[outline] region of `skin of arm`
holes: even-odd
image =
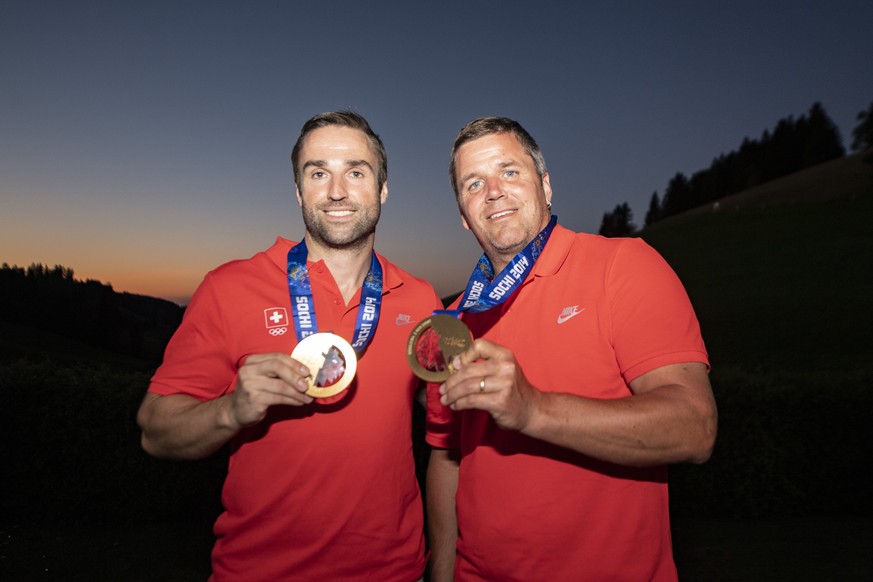
[[[682,462],[703,463],[711,456],[717,430],[717,411],[705,364],[697,362],[676,363],[658,368],[630,381],[630,396],[614,400],[593,399],[560,392],[543,392],[528,382],[514,355],[509,349],[484,339],[477,339],[470,348],[454,361],[456,372],[440,387],[441,401],[455,410],[478,409],[488,411],[500,428],[519,431],[529,436],[568,448],[598,459],[630,466],[650,466]],[[480,392],[480,383],[484,377],[486,389]]]
[[[243,428],[260,422],[265,417],[269,407],[276,404],[300,406],[310,403],[314,399],[305,393],[308,388],[306,377],[310,375],[308,368],[284,353],[251,355],[239,370],[236,390],[211,400],[201,401],[184,393],[165,396],[151,393],[147,394],[137,414],[137,421],[142,430],[141,445],[146,452],[156,457],[176,459],[199,459],[207,457],[219,449]]]
[[[431,452],[426,479],[428,525],[429,542],[431,551],[430,562],[430,581],[435,582],[448,582],[452,580],[456,553],[457,523],[455,508],[455,496],[457,488],[459,464],[454,451],[434,448]]]

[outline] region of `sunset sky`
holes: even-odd
[[[389,197],[377,235],[377,250],[414,274],[431,280],[441,296],[463,288],[481,250],[462,227],[446,173],[453,136],[466,121],[488,114],[517,118],[538,140],[549,166],[556,215],[570,229],[596,232],[604,212],[628,201],[640,226],[653,191],[661,194],[676,171],[689,175],[708,166],[714,157],[738,148],[744,136],[756,139],[783,117],[804,115],[817,100],[839,127],[848,150],[857,113],[873,102],[873,2],[602,2],[312,2],[76,1],[4,0],[0,2],[0,263],[62,265],[73,269],[77,278],[110,282],[116,290],[164,297],[184,304],[207,271],[230,259],[247,257],[269,246],[277,235],[300,239],[303,225],[294,197],[289,155],[301,125],[315,113],[350,107],[365,115],[384,140],[389,156]]]

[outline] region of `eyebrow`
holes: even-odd
[[[373,169],[371,164],[365,160],[347,160],[344,162],[346,167],[351,168],[360,167],[364,166],[372,171]],[[304,163],[302,170],[305,170],[310,167],[315,167],[322,168],[327,167],[328,163],[324,160],[309,160]]]

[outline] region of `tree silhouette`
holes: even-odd
[[[630,236],[636,233],[636,227],[632,222],[632,212],[627,202],[617,205],[611,213],[605,213],[599,230],[599,234],[609,237],[615,237]]]
[[[670,181],[665,191],[662,207],[664,216],[671,216],[690,209],[693,207],[692,192],[691,185],[688,179],[683,173],[679,172]]]
[[[853,151],[863,151],[873,147],[873,101],[866,110],[860,111],[857,116],[858,125],[854,128],[852,133],[853,137],[852,147]]]
[[[653,196],[645,224],[649,226],[658,220],[692,209],[757,185],[845,155],[839,130],[828,116],[820,102],[815,102],[808,113],[796,119],[792,116],[779,120],[773,130],[765,130],[759,140],[744,138],[739,150],[717,156],[708,168],[694,173],[689,180],[681,171],[670,180],[659,206]],[[873,145],[873,105],[857,117],[861,123],[854,133],[856,148]],[[612,220],[612,212],[603,217]]]
[[[165,344],[181,320],[182,308],[166,300],[126,293],[116,293],[111,286],[95,280],[82,281],[75,279],[73,270],[59,265],[51,268],[41,264],[32,264],[26,269],[4,263],[0,269],[0,319],[83,341],[88,344],[152,362],[160,362]]]
[[[661,217],[662,213],[662,209],[659,197],[656,190],[651,196],[648,210],[645,217],[644,226],[648,227],[658,221]]]

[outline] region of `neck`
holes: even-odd
[[[502,252],[498,250],[486,254],[494,269],[495,275],[501,272],[506,266],[512,262],[514,258],[530,244],[530,240],[511,250],[506,250]]]
[[[370,268],[374,244],[373,236],[361,245],[347,248],[336,248],[328,247],[318,243],[307,232],[306,237],[306,244],[308,251],[308,261],[324,261],[335,281],[347,305],[362,284]]]
[[[503,255],[491,254],[486,254],[494,270],[495,277],[508,265],[511,259],[516,254],[514,254],[509,258],[504,257]]]
[[[551,220],[551,215],[548,216],[540,227],[535,236],[512,249],[503,249],[502,253],[500,249],[492,249],[491,253],[485,252],[494,269],[495,275],[499,273],[521,252],[547,228]]]

